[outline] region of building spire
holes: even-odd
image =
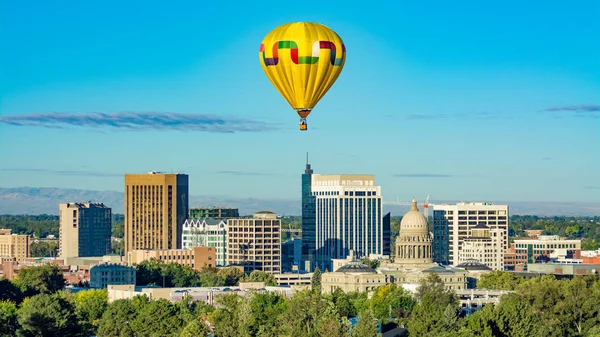
[[[312,168],[311,170],[311,165],[309,164],[308,155],[308,151],[306,154],[306,161],[305,174],[312,174],[313,172]]]

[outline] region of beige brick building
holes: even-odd
[[[200,270],[205,266],[212,267],[216,267],[216,247],[195,247],[191,249],[144,250],[135,250],[127,252],[127,263],[130,265],[135,265],[147,260],[154,259],[168,263],[175,263],[188,266],[196,270]]]
[[[281,241],[280,237],[281,229],[281,224],[275,213],[267,211],[254,213],[254,218],[248,219],[228,219],[227,222],[229,228],[228,235],[227,260],[227,265],[239,265],[244,267],[244,272],[249,273],[255,270],[260,270],[272,274],[281,274]]]
[[[59,205],[60,213],[59,242],[59,257],[90,257],[108,255],[111,251],[111,232],[112,218],[111,209],[102,203],[65,203]]]
[[[19,262],[29,257],[30,255],[30,249],[29,245],[30,243],[28,235],[20,235],[12,234],[11,229],[0,229],[0,257],[15,258]]]
[[[182,249],[182,226],[188,215],[189,196],[188,175],[184,174],[166,174],[158,172],[151,172],[147,174],[125,174],[125,251],[161,249]]]

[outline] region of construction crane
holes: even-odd
[[[424,214],[427,219],[429,219],[429,195],[427,195],[426,199],[423,205],[424,209]]]

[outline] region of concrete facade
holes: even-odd
[[[111,234],[112,216],[111,209],[102,203],[64,203],[59,205],[60,215],[59,242],[59,250],[58,254],[60,258],[86,256],[84,257],[103,256],[111,253]]]
[[[205,266],[212,267],[216,267],[215,263],[216,257],[216,249],[213,247],[196,247],[189,249],[179,249],[157,250],[135,250],[127,253],[127,264],[131,266],[135,265],[147,260],[154,259],[168,263],[175,263],[191,267],[195,270],[199,271]]]
[[[117,264],[102,263],[104,264],[94,265],[90,270],[90,287],[100,289],[106,288],[109,285],[136,284],[136,269],[133,267]]]
[[[504,257],[505,251],[502,246],[502,239],[504,236],[504,231],[499,229],[492,229],[482,224],[481,224],[471,229],[471,236],[465,239],[464,240],[458,255],[458,265],[470,260],[476,260],[494,270],[504,270]]]
[[[485,225],[491,229],[498,229],[503,231],[501,242],[501,248],[504,252],[508,247],[508,235],[509,205],[495,205],[491,203],[483,202],[462,202],[455,204],[433,205],[434,253],[434,261],[443,265],[455,265],[459,264],[458,258],[460,249],[463,244],[464,240],[472,236],[472,229],[480,224]]]
[[[15,258],[18,262],[22,261],[30,256],[30,239],[28,235],[20,235],[12,234],[11,229],[0,229],[0,257]]]
[[[281,223],[274,212],[266,211],[254,213],[254,218],[234,219],[228,219],[227,224],[229,228],[227,243],[227,264],[243,266],[245,273],[249,273],[255,270],[260,270],[272,274],[277,274],[281,273]]]

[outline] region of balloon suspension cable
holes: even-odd
[[[299,124],[300,130],[302,131],[306,131],[307,129],[307,127],[306,118],[301,118]]]

